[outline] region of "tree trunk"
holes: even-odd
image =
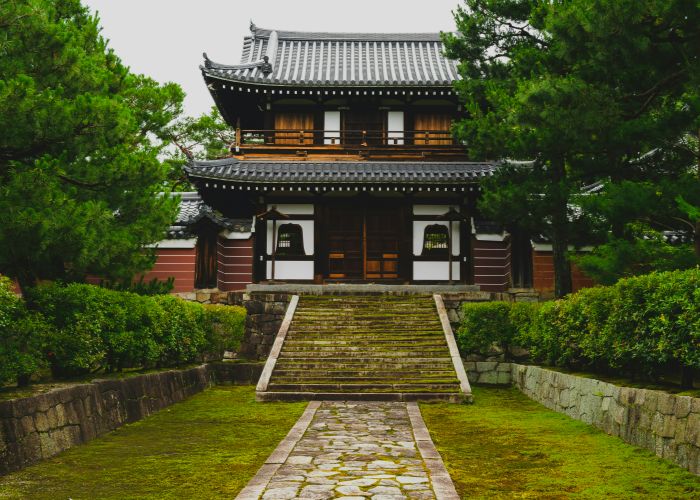
[[[17,377],[17,386],[20,387],[24,387],[28,386],[30,382],[31,374],[19,374]]]
[[[552,162],[553,198],[552,209],[553,207],[552,219],[551,244],[552,242],[555,297],[560,298],[572,292],[571,268],[567,255],[568,247],[567,226],[569,222],[567,218],[568,206],[568,190],[565,185],[565,159],[561,158]]]
[[[694,371],[692,367],[682,366],[681,369],[681,389],[694,389]]]
[[[555,297],[560,298],[572,292],[571,266],[567,256],[568,245],[566,239],[556,235],[556,229],[553,233],[553,239],[552,243],[553,257],[554,279]]]

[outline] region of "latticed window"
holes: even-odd
[[[278,229],[277,246],[276,253],[277,255],[288,256],[305,255],[303,244],[303,233],[301,225],[296,224],[281,224]]]
[[[448,229],[446,226],[438,224],[428,225],[425,229],[422,255],[426,256],[443,257],[447,257],[448,251]]]

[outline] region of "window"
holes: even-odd
[[[426,256],[447,258],[448,254],[448,228],[444,225],[436,224],[425,227],[422,256]]]
[[[303,232],[301,226],[297,224],[283,224],[279,226],[278,231],[276,255],[285,256],[301,256],[305,255],[303,243]]]

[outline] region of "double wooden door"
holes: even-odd
[[[326,240],[327,258],[327,279],[336,280],[392,280],[401,278],[400,259],[399,261],[403,221],[401,209],[393,207],[328,206],[325,212],[325,219],[320,237]]]

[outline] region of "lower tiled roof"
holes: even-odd
[[[237,232],[250,232],[252,225],[252,219],[234,219],[225,217],[204,203],[198,192],[175,192],[172,196],[180,196],[180,202],[179,211],[175,222],[168,228],[168,238],[172,239],[189,238],[195,236],[194,225],[201,220],[206,218],[221,228]]]
[[[350,161],[321,162],[299,161],[295,162],[243,161],[232,158],[207,161],[194,161],[184,168],[190,178],[197,179],[225,180],[240,183],[267,184],[386,184],[431,185],[472,184],[492,175],[497,167],[497,163],[485,162],[426,162]]]

